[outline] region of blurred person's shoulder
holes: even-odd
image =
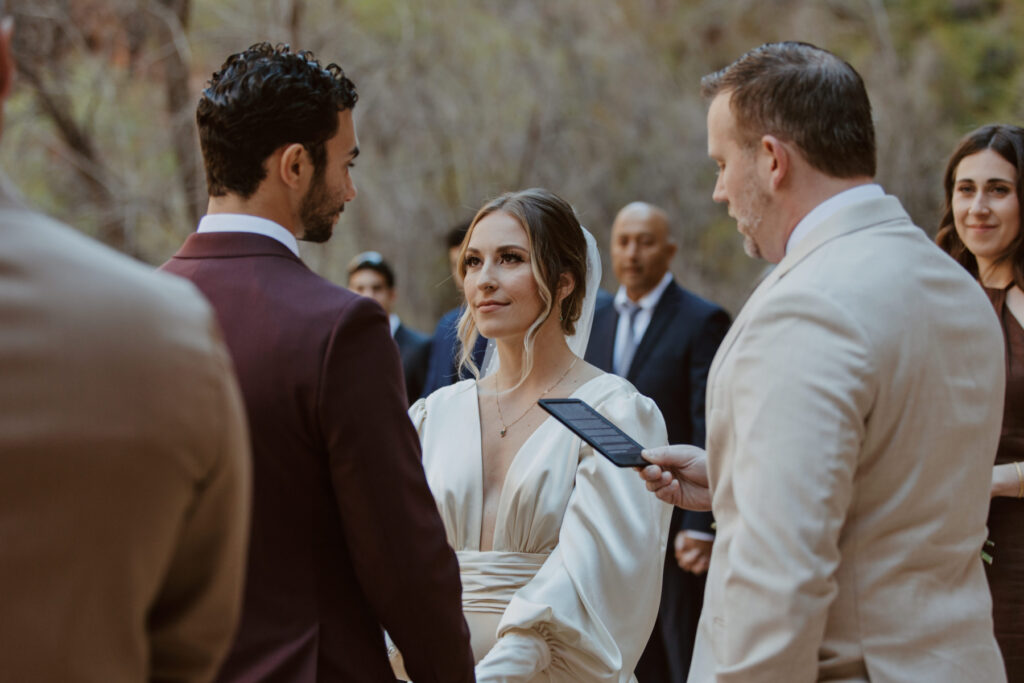
[[[17,305],[72,322],[74,334],[87,338],[93,334],[128,335],[139,341],[153,342],[158,338],[172,339],[188,334],[206,336],[212,330],[213,318],[209,306],[193,285],[182,278],[155,271],[153,267],[122,254],[70,227],[31,208],[4,187],[0,192],[0,280],[17,300],[4,297],[8,306]]]

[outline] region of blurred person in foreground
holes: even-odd
[[[980,128],[963,137],[949,160],[944,177],[945,207],[936,242],[981,283],[999,318],[1004,336],[1007,379],[1001,435],[992,473],[988,533],[993,544],[988,550],[994,561],[985,567],[993,600],[994,625],[1011,683],[1024,682],[1024,337],[1024,235],[1021,231],[1021,217],[1024,213],[1024,128],[994,123]]]
[[[28,208],[6,186],[0,193],[0,539],[0,678],[7,681],[122,682],[165,681],[199,683],[211,681],[231,642],[240,609],[251,482],[247,435],[241,399],[212,311],[193,286],[139,264]],[[0,29],[0,100],[6,100],[15,74],[10,49],[13,24],[7,18]]]
[[[720,169],[713,199],[728,203],[749,254],[777,264],[752,294],[719,349],[709,374],[707,404],[707,469],[717,529],[690,681],[928,681],[933,682],[1006,681],[993,630],[990,598],[980,557],[1002,409],[1005,361],[998,321],[978,284],[916,228],[898,201],[874,184],[875,140],[869,100],[858,72],[831,53],[803,43],[773,43],[756,48],[701,83],[708,99],[708,150]],[[648,453],[654,464],[641,472],[663,501],[692,504],[690,471],[700,472],[704,454],[688,445]]]
[[[593,365],[627,378],[640,393],[653,399],[665,419],[670,443],[705,445],[705,386],[711,361],[729,326],[729,316],[723,309],[680,287],[668,269],[678,248],[671,235],[668,215],[661,208],[642,202],[634,202],[619,210],[611,228],[611,263],[620,287],[613,300],[598,305],[586,357]],[[653,633],[635,670],[638,680],[685,683],[703,601],[705,578],[714,538],[712,513],[674,509],[668,535],[660,609]]]
[[[472,681],[472,663],[466,624],[461,611],[458,569],[425,479],[416,434],[408,418],[399,357],[381,306],[313,274],[300,259],[296,239],[326,242],[346,204],[357,195],[351,171],[359,151],[352,115],[357,98],[354,86],[337,65],[321,66],[311,53],[262,43],[229,57],[200,97],[197,118],[210,198],[206,217],[164,269],[192,280],[214,305],[238,373],[251,429],[255,481],[250,544],[242,618],[237,637],[220,675],[220,681],[371,682],[392,680],[381,625],[403,648],[416,683]]]
[[[642,444],[666,445],[665,423],[655,404],[626,381],[584,362],[600,274],[600,258],[593,237],[581,228],[571,206],[548,190],[537,188],[502,195],[480,209],[462,246],[459,269],[464,279],[467,307],[459,324],[463,362],[468,364],[476,335],[485,335],[494,345],[479,376],[441,388],[409,409],[422,441],[424,465],[451,544],[457,551],[464,584],[463,606],[471,630],[477,680],[483,683],[635,683],[634,670],[657,616],[666,536],[671,509],[650,495],[634,473],[615,466],[541,409],[539,398],[582,398]]]
[[[359,295],[371,298],[378,302],[388,315],[390,331],[400,353],[408,403],[412,404],[421,394],[424,386],[431,338],[405,325],[396,314],[392,312],[397,295],[394,271],[381,254],[375,251],[359,253],[348,265],[348,288]]]

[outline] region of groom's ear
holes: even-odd
[[[311,163],[307,157],[307,153],[303,145],[298,143],[291,143],[279,149],[280,155],[276,161],[276,170],[282,182],[290,188],[305,191],[305,187],[311,176]]]

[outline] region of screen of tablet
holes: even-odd
[[[539,399],[539,405],[587,443],[619,467],[643,467],[650,464],[639,455],[644,448],[591,406],[580,399]]]

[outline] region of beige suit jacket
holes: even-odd
[[[886,196],[845,208],[811,233],[760,283],[723,342],[710,371],[707,401],[709,471],[717,529],[691,682],[907,681],[995,683],[1006,679],[993,634],[990,598],[979,554],[985,537],[991,470],[1000,429],[1004,383],[1002,337],[993,310],[977,283],[913,225],[896,198]]]
[[[0,680],[78,683],[211,680],[230,641],[240,603],[250,486],[247,436],[238,389],[208,306],[189,283],[150,270],[4,197],[0,203],[0,595]]]

